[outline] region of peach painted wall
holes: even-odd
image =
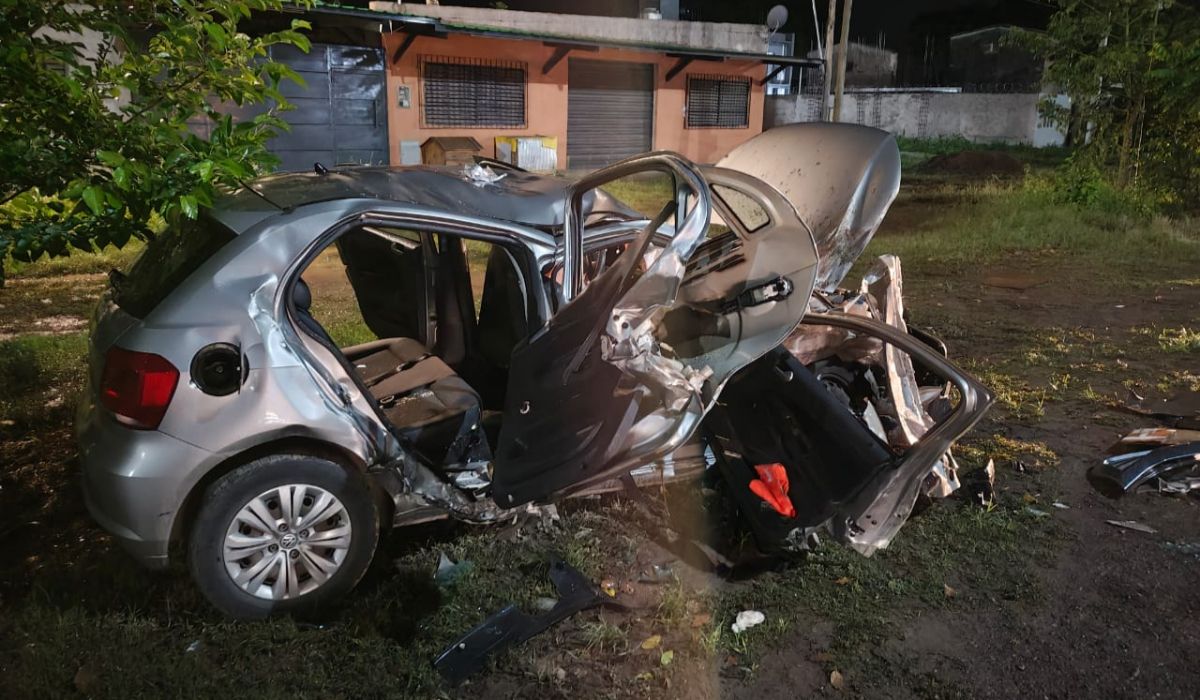
[[[696,162],[711,163],[751,136],[762,132],[764,90],[757,83],[765,74],[765,66],[755,62],[729,60],[724,62],[694,61],[668,83],[663,79],[677,60],[656,52],[610,49],[595,51],[573,51],[546,75],[542,75],[542,68],[555,49],[537,41],[511,40],[455,35],[442,39],[418,36],[398,62],[392,64],[391,57],[405,37],[401,34],[384,34],[385,58],[389,61],[388,78],[389,143],[392,163],[400,163],[400,141],[406,140],[422,141],[436,135],[472,136],[483,146],[482,155],[494,156],[494,137],[499,136],[542,135],[558,137],[558,161],[560,169],[565,168],[567,151],[568,63],[571,57],[655,64],[654,128],[653,149],[673,150]],[[420,121],[422,93],[418,74],[422,55],[520,61],[527,64],[526,128],[423,128]],[[686,102],[686,76],[691,73],[745,76],[752,79],[749,112],[749,127],[740,129],[684,129],[684,110]],[[409,85],[412,106],[403,109],[397,105],[399,85]]]

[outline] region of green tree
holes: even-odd
[[[1200,85],[1196,76],[1200,54],[1200,26],[1194,6],[1173,0],[1052,0],[1057,9],[1044,32],[1020,32],[1018,40],[1047,60],[1044,81],[1049,89],[1069,95],[1070,109],[1043,104],[1043,114],[1067,129],[1076,148],[1076,162],[1096,172],[1102,172],[1117,189],[1152,187],[1178,201],[1196,186],[1180,176],[1195,171],[1200,161],[1200,110]]]
[[[266,150],[266,142],[286,125],[276,113],[289,107],[279,91],[282,80],[302,81],[291,69],[268,58],[271,45],[288,44],[308,51],[307,22],[293,19],[290,29],[253,37],[238,29],[255,12],[281,9],[281,0],[19,0],[0,0],[0,163],[0,257],[26,261],[101,248],[151,236],[154,222],[179,216],[195,217],[199,206],[210,204],[219,187],[233,186],[278,162]],[[235,123],[221,105],[271,104],[260,116]],[[202,138],[188,130],[188,121],[202,115],[213,121],[210,137]]]

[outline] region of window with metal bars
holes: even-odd
[[[526,84],[527,68],[525,63],[480,59],[469,59],[435,56],[422,57],[423,94],[422,109],[422,125],[426,127],[524,127],[526,123]]]
[[[749,126],[749,111],[750,79],[732,76],[704,75],[688,75],[687,94],[686,128],[745,128]]]

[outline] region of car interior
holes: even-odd
[[[342,235],[307,268],[291,290],[297,324],[310,335],[339,350],[363,388],[369,392],[390,424],[434,465],[453,465],[487,460],[498,429],[512,350],[529,332],[527,295],[515,257],[505,247],[450,235],[361,226]]]

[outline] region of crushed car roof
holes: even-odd
[[[213,207],[219,218],[228,221],[233,218],[221,214],[258,212],[275,213],[270,204],[284,210],[317,202],[359,198],[375,199],[421,205],[462,214],[515,222],[538,228],[557,228],[563,224],[568,180],[514,170],[495,170],[498,179],[474,179],[462,166],[377,166],[334,169],[323,172],[298,172],[270,175],[256,180],[218,200]],[[585,197],[585,214],[593,207],[595,197]],[[605,203],[605,208],[627,209],[614,201]]]

